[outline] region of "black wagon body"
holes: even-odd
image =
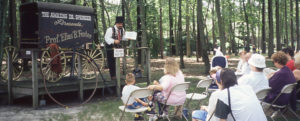
[[[21,23],[20,24],[21,32],[20,49],[37,49],[46,48],[48,44],[54,43],[59,45],[62,48],[77,48],[81,46],[86,43],[94,41],[94,11],[92,8],[67,4],[50,3],[44,2],[32,2],[34,3],[29,3],[21,5],[20,10],[20,18]]]

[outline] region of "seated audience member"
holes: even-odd
[[[249,60],[252,54],[250,53],[246,53],[245,57],[243,58],[245,59],[243,65],[242,66],[242,70],[241,71],[236,73],[238,75],[240,75],[249,74],[251,69],[250,68],[249,63],[248,65],[248,60]]]
[[[152,96],[149,96],[148,99],[144,98],[138,99],[140,98],[136,98],[130,97],[129,99],[130,94],[134,91],[141,88],[134,85],[135,83],[135,77],[133,73],[129,73],[126,75],[126,79],[125,82],[126,84],[123,88],[122,92],[122,96],[121,98],[124,104],[126,104],[127,102],[126,108],[132,109],[136,109],[140,108],[144,106],[150,106],[149,103],[151,102],[152,98]],[[133,120],[142,120],[144,119],[139,113],[135,114],[138,116]]]
[[[284,52],[288,59],[288,61],[286,65],[290,70],[291,68],[291,71],[295,70],[294,59],[293,61],[294,54],[294,50],[292,48],[288,47],[289,48],[285,48],[281,50]]]
[[[184,104],[186,97],[186,92],[172,92],[170,95],[168,101],[167,98],[167,97],[170,92],[172,87],[173,87],[177,84],[185,82],[184,76],[179,67],[178,63],[172,58],[167,58],[164,67],[164,74],[165,74],[159,81],[159,82],[154,81],[154,85],[150,85],[149,84],[148,89],[154,90],[156,91],[154,95],[154,101],[158,102],[159,106],[166,103],[167,104],[166,106],[161,106],[164,107],[164,108],[162,112],[160,110],[159,114],[163,116],[169,115],[168,114],[168,106],[167,105],[182,105]],[[182,116],[178,114],[177,114],[175,115]]]
[[[294,64],[295,66],[295,70],[293,72],[295,77],[298,82],[300,81],[300,52],[295,55],[295,60]]]
[[[217,67],[213,67],[210,71],[209,74],[210,72],[210,76],[213,80],[212,84],[209,86],[209,89],[218,89],[218,87],[215,81],[216,81],[215,77],[216,79],[215,75],[216,77],[216,72],[221,69],[223,68],[219,66],[215,66]]]
[[[296,81],[294,76],[291,70],[286,66],[285,66],[288,60],[288,59],[284,52],[280,51],[275,53],[274,53],[271,58],[276,68],[280,69],[279,71],[275,72],[271,78],[269,80],[269,85],[272,89],[271,90],[266,97],[264,101],[268,103],[271,103],[281,91],[284,86],[288,84],[295,83]],[[274,104],[279,105],[285,105],[289,103],[291,95],[289,94],[284,94],[280,96]]]
[[[266,66],[265,61],[265,57],[259,54],[253,54],[249,60],[248,62],[250,66],[251,70],[252,71],[248,74],[244,75],[240,78],[238,80],[238,84],[241,85],[248,85],[252,87],[254,91],[254,92],[258,92],[259,90],[264,89],[269,87],[269,83],[267,78],[266,77],[263,72],[263,70]]]
[[[296,68],[293,72],[297,82],[298,82],[298,84],[296,88],[296,90],[299,90],[300,88],[300,52],[299,52],[294,56],[295,60],[295,68]],[[300,100],[300,92],[297,92],[297,100]]]
[[[224,68],[226,69],[219,70],[216,75],[217,81],[217,83],[221,85],[220,89],[222,89],[218,93],[218,97],[215,110],[215,116],[221,120],[219,121],[234,121],[232,120],[239,121],[267,121],[266,117],[260,104],[260,102],[257,98],[255,93],[251,87],[247,85],[237,85],[237,83],[236,76],[232,70],[228,69]]]
[[[218,89],[212,93],[209,99],[208,106],[202,106],[201,105],[200,110],[197,110],[193,111],[192,116],[193,119],[191,120],[195,121],[200,120],[205,121],[210,119],[208,118],[211,118],[210,121],[219,121],[220,119],[215,117],[213,113],[214,113],[215,107],[217,102],[219,91],[220,93],[221,86],[220,84],[215,82],[217,86]],[[213,68],[210,71],[210,75],[215,81],[216,79],[216,75],[217,71],[222,69],[221,67],[217,66]]]
[[[241,72],[242,70],[242,66],[246,60],[245,61],[245,56],[247,52],[245,51],[243,51],[239,53],[240,57],[240,59],[238,63],[237,69],[236,70],[237,72]]]

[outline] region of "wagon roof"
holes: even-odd
[[[37,7],[39,11],[40,10],[53,10],[65,12],[71,12],[80,13],[93,14],[94,12],[93,8],[83,6],[67,4],[56,3],[44,2],[35,2],[31,3],[27,3],[22,5],[22,7]]]

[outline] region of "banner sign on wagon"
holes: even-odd
[[[83,14],[71,12],[60,12],[53,10],[44,10],[39,12],[39,22],[40,20],[39,27],[39,37],[43,46],[47,45],[51,43],[55,43],[64,48],[71,48],[78,47],[85,43],[90,42],[92,42],[94,38],[94,24],[93,20],[94,20],[93,16],[90,14]]]

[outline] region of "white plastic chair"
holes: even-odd
[[[183,82],[185,83],[180,83],[172,87],[170,93],[169,93],[165,103],[161,110],[163,109],[165,105],[166,105],[168,104],[166,104],[172,92],[181,92],[186,91],[189,87],[190,82]],[[185,119],[187,121],[188,121],[187,117],[185,117],[185,116],[182,111],[182,109],[181,111],[180,109],[181,113]],[[180,105],[168,105],[170,106],[182,106]],[[177,111],[176,109],[175,114],[177,113],[179,108],[177,108]],[[170,121],[169,115],[168,117],[166,118]]]
[[[126,102],[126,106],[127,105],[129,100],[131,97],[134,98],[144,98],[152,95],[153,94],[153,90],[150,90],[146,88],[140,88],[142,89],[138,89],[132,92],[128,98]],[[124,114],[124,112],[135,113],[146,112],[144,111],[148,110],[148,107],[142,107],[135,109],[130,109],[126,108],[126,107],[124,104],[123,106],[119,106],[119,108],[122,112],[122,114],[119,121],[122,121]]]
[[[200,100],[198,101],[205,99],[207,97],[208,93],[207,94],[208,88],[211,84],[212,83],[212,79],[206,79],[204,80],[200,80],[197,85],[197,88],[204,88],[206,89],[205,92],[201,93],[202,94],[198,93],[190,93],[186,95],[186,98],[190,100]]]
[[[271,118],[273,121],[274,119],[274,117],[277,116],[278,113],[287,121],[287,118],[283,115],[281,111],[284,110],[288,109],[290,111],[299,119],[300,119],[298,115],[291,109],[290,108],[287,103],[287,105],[276,105],[274,104],[277,100],[282,94],[291,94],[297,84],[298,83],[294,83],[292,84],[288,84],[283,87],[281,91],[272,102],[271,104],[269,103],[264,102],[264,104],[269,105],[270,105],[270,106],[267,111],[272,108],[278,109],[278,110],[272,113]]]
[[[270,86],[269,88],[262,89],[256,92],[256,97],[257,95],[258,100],[263,101],[264,99],[270,91],[271,90]]]

